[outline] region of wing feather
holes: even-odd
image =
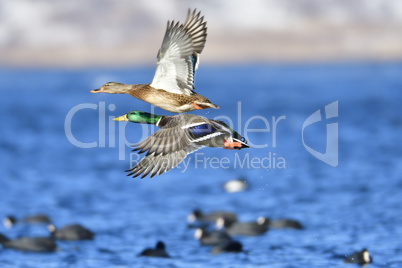
[[[200,16],[200,12],[196,13],[195,9],[192,13],[189,9],[185,23],[180,25],[180,23],[168,22],[167,27],[163,41],[157,57],[157,66],[153,80],[150,85],[155,88],[164,90],[172,93],[189,95],[193,93],[194,83],[194,75],[197,68],[199,60],[198,58],[204,47],[206,42],[207,30],[206,23],[203,16]]]
[[[173,152],[165,155],[163,154],[156,155],[152,154],[146,156],[137,164],[132,168],[127,171],[129,176],[136,177],[142,174],[141,178],[145,178],[149,173],[151,178],[156,175],[160,175],[165,172],[166,172],[175,167],[179,164],[185,159],[187,155],[203,147],[204,146],[192,144],[187,147],[179,151]]]
[[[146,156],[132,168],[128,171],[130,176],[136,177],[142,174],[141,179],[150,174],[150,177],[164,173],[175,167],[183,161],[187,155],[201,148],[205,145],[203,141],[207,139],[221,135],[227,132],[224,123],[218,121],[208,120],[202,117],[188,114],[181,114],[166,118],[162,123],[157,131],[144,140],[133,146],[135,151],[139,151],[138,153],[146,153]]]

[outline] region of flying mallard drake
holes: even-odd
[[[204,16],[200,17],[200,12],[193,11],[189,10],[187,18],[184,24],[181,24],[168,21],[165,35],[157,56],[157,68],[152,82],[148,84],[136,84],[132,85],[113,82],[106,83],[98,89],[91,90],[92,93],[107,92],[105,93],[119,94],[124,93],[168,111],[176,113],[188,112],[196,109],[219,108],[217,105],[213,104],[206,98],[194,92],[194,77],[199,61],[199,56],[205,45],[207,32],[206,22],[203,22]]]
[[[116,121],[128,121],[136,123],[152,124],[160,128],[153,134],[134,146],[134,151],[141,153],[147,152],[145,157],[131,169],[127,170],[129,176],[136,177],[143,173],[142,178],[150,174],[151,179],[155,174],[159,175],[175,167],[184,160],[187,155],[205,146],[212,147],[220,147],[226,149],[236,149],[249,148],[245,139],[239,134],[222,121],[214,120],[210,120],[203,117],[191,114],[182,114],[171,116],[161,116],[139,111],[132,111],[124,115],[113,119]]]

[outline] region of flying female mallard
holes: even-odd
[[[205,45],[207,32],[206,22],[203,22],[204,16],[200,17],[200,12],[193,11],[189,10],[187,18],[184,24],[174,23],[174,21],[167,23],[167,27],[162,44],[157,56],[157,68],[152,82],[148,84],[136,84],[132,85],[113,82],[106,83],[98,89],[91,90],[92,93],[107,92],[105,93],[119,94],[124,93],[168,111],[176,113],[188,112],[196,109],[219,108],[217,105],[213,104],[205,97],[194,92],[194,75],[199,63],[199,56]]]
[[[222,121],[214,120],[210,120],[200,116],[191,114],[182,114],[171,116],[161,116],[139,111],[132,111],[124,115],[113,119],[116,121],[128,121],[136,123],[151,124],[156,125],[160,129],[139,143],[133,146],[135,151],[142,153],[147,152],[145,157],[131,169],[127,170],[129,172],[128,176],[136,177],[143,173],[142,178],[150,174],[151,179],[155,174],[159,175],[175,167],[184,160],[187,155],[205,146],[212,147],[220,147],[226,149],[236,149],[249,148],[245,139],[239,134]]]

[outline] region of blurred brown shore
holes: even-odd
[[[375,32],[370,29],[365,30],[348,28],[348,32],[341,32],[328,34],[324,31],[319,33],[287,34],[272,34],[261,32],[247,32],[224,36],[220,35],[209,34],[205,48],[201,55],[201,64],[223,64],[262,63],[323,62],[356,61],[402,61],[402,37],[401,30],[379,29]],[[19,67],[118,67],[156,64],[156,55],[162,41],[161,33],[154,36],[145,36],[136,42],[107,46],[100,45],[43,47],[10,47],[0,51],[0,66]]]
[[[239,1],[203,2],[173,0],[137,1],[118,0],[108,2],[104,0],[100,6],[95,0],[45,1],[14,0],[0,2],[0,7],[7,16],[0,17],[0,67],[69,67],[73,68],[98,67],[116,67],[150,65],[155,65],[157,52],[162,42],[167,20],[184,21],[188,8],[195,5],[206,18],[208,30],[207,42],[200,59],[202,64],[230,64],[253,63],[366,61],[402,61],[402,2],[394,0],[385,1],[379,0],[332,1],[310,0],[250,0],[247,5]]]

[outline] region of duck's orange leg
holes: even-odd
[[[240,142],[230,142],[226,141],[225,140],[223,149],[230,149],[241,148],[242,146]]]
[[[191,104],[193,105],[195,109],[199,110],[203,109],[205,109],[200,106],[194,103]]]

